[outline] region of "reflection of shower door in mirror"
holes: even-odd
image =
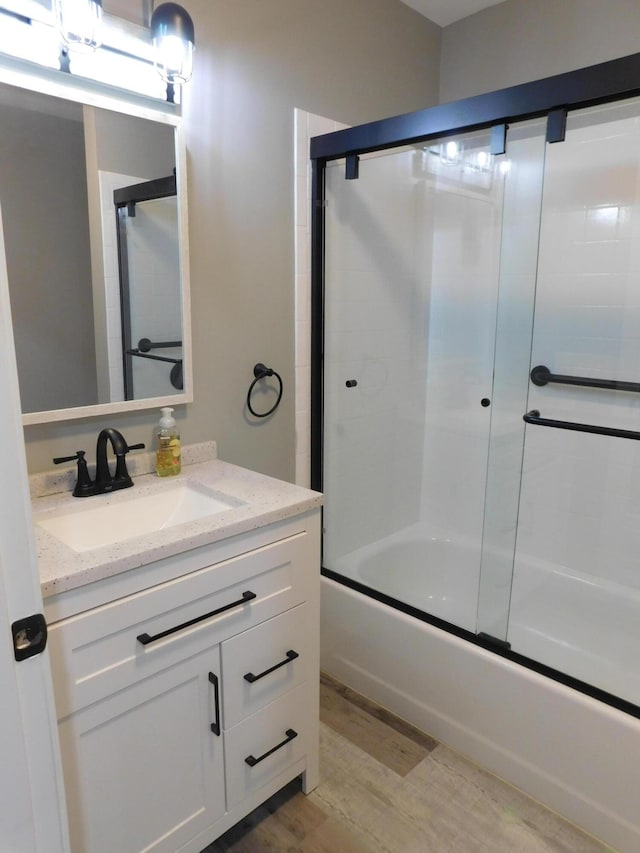
[[[117,209],[125,399],[168,396],[183,388],[182,365],[180,265],[175,187],[175,177],[117,190],[115,194]],[[160,187],[156,190],[159,197],[126,200],[128,191],[140,188],[142,193],[166,182],[172,183],[170,187]]]
[[[545,368],[560,381],[548,381],[544,371],[537,370],[539,384],[529,383],[526,436],[508,637],[512,650],[631,702],[640,705],[640,556],[640,440],[640,393],[640,334],[640,100],[570,112],[564,141],[548,145],[546,154],[531,367]],[[568,376],[598,381],[604,387],[571,383]],[[583,425],[605,428],[608,434],[583,430]],[[613,380],[631,384],[622,390],[610,387]]]
[[[345,163],[330,163],[326,175],[326,200],[323,489],[325,493],[323,565],[328,570],[435,617],[475,632],[476,626],[491,407],[497,302],[506,158],[491,154],[489,130],[360,158],[358,180],[345,180]]]

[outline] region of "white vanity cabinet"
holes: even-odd
[[[310,791],[318,782],[318,660],[319,510],[314,511],[172,557],[50,597],[45,603],[73,853],[139,853],[196,853],[294,777],[303,773],[303,790]]]

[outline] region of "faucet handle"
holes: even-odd
[[[52,460],[54,464],[62,464],[62,463],[84,459],[85,451],[76,451],[75,455],[62,457],[57,457]]]
[[[95,487],[89,475],[84,450],[78,450],[75,455],[66,457],[57,457],[53,459],[53,464],[60,464],[71,461],[77,460],[77,481],[72,493],[76,497],[83,497],[95,494]]]
[[[133,482],[127,470],[125,458],[126,454],[131,450],[140,449],[144,449],[145,443],[140,443],[133,445],[128,445],[125,440],[125,445],[124,452],[116,456],[116,468],[112,483],[114,488],[124,488],[132,486]]]

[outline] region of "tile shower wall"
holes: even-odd
[[[546,163],[532,358],[532,365],[543,364],[556,373],[640,382],[640,212],[640,101],[582,112],[570,116],[565,143],[549,146]],[[530,427],[531,441],[527,440],[526,474],[519,546],[532,555],[579,572],[640,589],[637,561],[640,541],[640,449],[635,441]],[[550,384],[544,387],[530,386],[529,408],[539,409],[543,417],[635,430],[640,430],[640,394]]]
[[[327,565],[367,544],[381,540],[419,520],[424,444],[426,341],[425,329],[428,323],[431,256],[430,220],[432,213],[419,189],[413,151],[361,157],[359,181],[345,181],[343,162],[327,168],[325,338],[325,440],[324,473],[327,498],[325,516]],[[358,385],[350,389],[345,382],[354,378]]]
[[[510,636],[516,649],[633,701],[640,702],[640,678],[631,697],[629,691],[637,665],[628,652],[640,645],[640,576],[637,565],[640,548],[640,444],[634,440],[531,426],[527,427],[512,601]],[[545,365],[554,373],[640,382],[640,120],[640,100],[570,114],[565,142],[547,147],[532,355],[532,365]],[[640,427],[640,394],[555,384],[539,387],[530,385],[528,409],[537,409],[546,418],[638,431]],[[597,589],[593,607],[580,607],[555,594],[556,584],[567,579],[579,589]],[[615,601],[636,607],[636,617],[623,630],[620,606]],[[530,627],[539,600],[545,600],[545,626]]]
[[[325,553],[338,559],[361,547],[402,531],[421,537],[424,554],[433,538],[463,544],[457,551],[470,587],[477,587],[480,564],[490,412],[479,404],[481,397],[491,395],[502,216],[504,174],[488,153],[488,134],[460,137],[458,152],[448,161],[438,143],[361,157],[359,181],[344,181],[344,166],[332,165],[327,171],[325,398],[325,476],[327,496]],[[360,382],[356,390],[345,389],[345,380],[353,375]]]
[[[424,222],[432,236],[431,286],[427,333],[428,353],[421,519],[427,524],[430,536],[453,537],[469,546],[465,552],[471,563],[468,570],[478,572],[484,511],[485,485],[491,410],[479,404],[482,397],[492,398],[493,367],[498,290],[504,177],[498,163],[488,156],[489,137],[483,134],[473,139],[463,139],[458,143],[463,151],[461,164],[443,163],[433,152],[429,153],[428,170],[420,187],[425,199],[425,208],[433,210],[432,222]],[[487,156],[486,169],[473,169],[480,151]]]

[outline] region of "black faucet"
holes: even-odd
[[[101,430],[98,436],[96,450],[96,467],[95,486],[98,493],[130,487],[134,484],[127,471],[125,457],[129,448],[122,434],[114,428],[106,428]],[[107,440],[111,443],[116,459],[116,467],[115,474],[111,476],[107,455]]]
[[[91,480],[88,470],[84,451],[78,451],[73,456],[54,458],[53,463],[57,464],[77,460],[78,478],[72,493],[74,497],[85,497],[113,491],[133,486],[133,482],[127,470],[125,457],[129,450],[145,448],[144,443],[129,446],[120,432],[113,428],[104,428],[98,435],[96,450],[96,473],[95,480]],[[107,442],[110,442],[116,458],[116,465],[115,472],[112,477],[107,456]]]

